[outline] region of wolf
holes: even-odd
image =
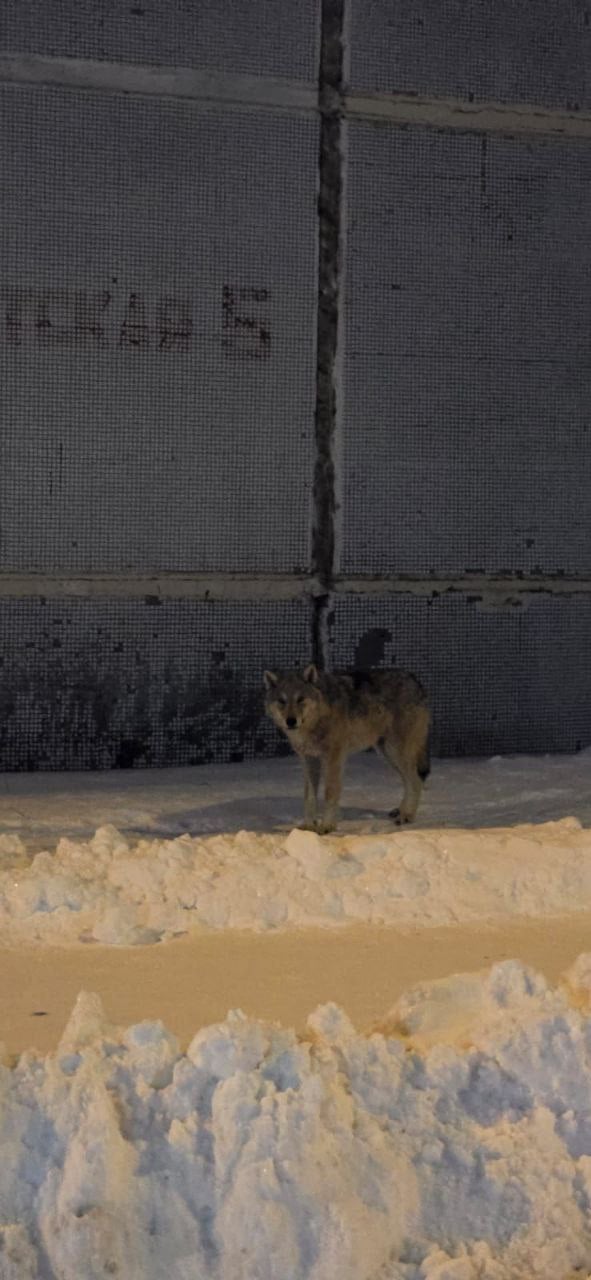
[[[424,688],[412,673],[393,669],[374,669],[362,672],[324,673],[311,663],[302,671],[264,671],[265,709],[301,758],[304,770],[304,820],[300,827],[323,834],[334,830],[337,824],[344,763],[349,754],[376,747],[402,778],[404,789],[401,805],[389,813],[397,825],[411,822],[416,814],[424,783],[430,772],[430,712]],[[321,817],[318,812],[318,793],[322,773],[324,777],[324,810]]]

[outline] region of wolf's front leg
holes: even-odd
[[[323,820],[318,824],[317,829],[320,833],[327,833],[335,829],[338,821],[340,794],[341,793],[344,758],[340,751],[333,751],[327,758],[325,768],[325,799]]]
[[[317,757],[303,755],[302,760],[304,771],[304,820],[300,825],[301,829],[308,830],[317,830],[317,808],[318,794],[321,772],[321,760]]]

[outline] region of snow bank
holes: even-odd
[[[445,1280],[562,1280],[591,1266],[591,955],[578,960],[562,987],[551,991],[539,976],[514,961],[497,964],[490,971],[423,986],[407,994],[372,1035],[359,1036],[336,1006],[321,1007],[310,1017],[306,1037],[232,1013],[224,1023],[198,1032],[184,1055],[161,1023],[143,1023],[122,1032],[106,1026],[98,998],[81,994],[57,1053],[44,1058],[24,1053],[15,1068],[0,1067],[0,1280],[77,1280],[119,1275],[127,1280]]]
[[[184,835],[172,840],[148,839],[131,842],[112,826],[101,827],[88,842],[61,838],[54,852],[40,852],[31,859],[18,835],[0,835],[0,929],[3,942],[35,941],[62,944],[79,940],[115,944],[147,943],[199,928],[260,930],[307,925],[333,926],[355,921],[423,926],[563,914],[591,907],[591,833],[571,817],[561,821],[507,828],[471,830],[433,829],[324,837],[308,832],[261,834],[243,831],[200,838]]]

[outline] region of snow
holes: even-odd
[[[59,836],[86,840],[97,828],[111,823],[128,837],[170,838],[187,833],[196,837],[248,829],[257,831],[290,830],[302,819],[302,777],[299,762],[293,756],[265,761],[191,768],[83,773],[0,774],[0,833],[18,834],[28,851],[53,848]],[[435,760],[418,815],[417,827],[475,828],[550,821],[573,815],[585,826],[591,825],[591,749],[574,755],[502,757],[474,760]],[[338,829],[347,832],[392,830],[386,813],[398,802],[401,788],[386,764],[376,754],[368,753],[349,760],[345,775],[343,820]]]
[[[63,945],[79,941],[118,945],[154,942],[196,929],[268,929],[307,926],[336,926],[359,921],[407,927],[504,920],[515,916],[535,918],[590,909],[591,899],[591,833],[571,817],[558,822],[501,829],[397,831],[382,835],[349,835],[325,837],[295,829],[286,835],[245,832],[203,838],[184,836],[171,840],[141,840],[129,843],[114,827],[103,827],[87,842],[60,839],[54,852],[39,852],[28,862],[13,836],[3,854],[0,875],[0,927],[4,943],[39,942]]]
[[[303,926],[333,926],[358,921],[408,927],[501,920],[513,915],[533,918],[588,909],[591,902],[591,831],[581,829],[574,818],[562,822],[476,832],[442,831],[322,838],[308,832],[292,831],[286,838],[247,832],[205,839],[182,837],[172,841],[141,841],[129,845],[114,827],[101,827],[87,843],[60,839],[54,853],[39,852],[28,865],[13,859],[13,845],[0,874],[0,925],[4,944],[31,941],[60,944],[82,941],[118,945],[153,942],[200,928],[257,930]]]
[[[98,996],[81,992],[57,1050],[45,1057],[30,1049],[11,1065],[0,1047],[0,1280],[90,1280],[112,1276],[137,1280],[444,1280],[591,1280],[591,954],[582,955],[556,987],[516,960],[416,986],[404,994],[371,1031],[360,1035],[337,1005],[323,1005],[310,1015],[304,1035],[230,1011],[224,1023],[199,1029],[185,1051],[160,1021],[123,1028],[108,1025]],[[362,759],[349,771],[342,833],[323,838],[294,829],[302,798],[297,762],[145,774],[0,777],[0,924],[3,943],[146,943],[202,929],[282,929],[314,923],[336,929],[352,921],[382,922],[425,931],[437,924],[499,921],[523,917],[547,919],[551,946],[551,916],[588,910],[591,899],[591,752],[574,757],[436,763],[416,828],[393,831],[383,814],[393,803],[391,782],[375,760]]]
[[[360,1036],[334,1004],[315,1010],[300,1041],[293,1032],[231,1012],[224,1023],[199,1031],[184,1054],[161,1023],[144,1023],[123,1031],[107,1026],[97,997],[81,994],[57,1052],[45,1058],[23,1053],[14,1069],[0,1067],[0,1277],[4,1280],[76,1280],[117,1274],[127,1280],[279,1280],[533,1280],[562,1280],[591,1266],[591,958],[586,956],[554,991],[538,975],[514,961],[497,964],[489,972],[430,984],[409,992],[370,1035]]]
[[[458,769],[455,762],[439,763],[417,827],[395,830],[382,814],[392,796],[388,778],[373,761],[361,761],[347,793],[363,807],[345,812],[342,831],[324,838],[280,822],[300,800],[300,780],[296,762],[278,761],[236,774],[229,771],[226,793],[222,793],[223,770],[166,771],[166,775],[103,775],[61,779],[46,775],[15,779],[10,796],[6,777],[0,809],[0,925],[3,943],[33,942],[66,945],[82,941],[115,945],[146,944],[202,929],[272,929],[367,922],[409,927],[496,921],[512,917],[538,918],[589,909],[591,902],[591,830],[580,823],[591,818],[590,752],[574,757],[473,762]],[[275,830],[218,829],[229,808],[267,818],[270,792],[279,820]],[[513,813],[529,815],[530,821],[512,827],[493,824]],[[92,822],[112,814],[119,824],[108,822],[92,832]],[[192,810],[188,810],[188,771],[194,787]],[[461,830],[444,824],[464,813]],[[58,835],[60,820],[67,834]]]

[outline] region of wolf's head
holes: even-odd
[[[305,731],[311,729],[317,723],[323,702],[323,695],[320,686],[320,677],[317,669],[312,663],[302,672],[289,672],[279,673],[265,670],[264,681],[266,690],[265,709],[281,730],[290,734],[297,734],[298,730]]]

